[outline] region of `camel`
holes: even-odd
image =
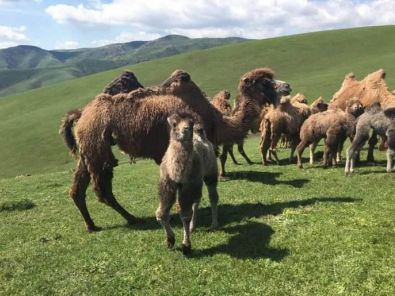
[[[305,148],[310,144],[310,164],[313,164],[314,151],[319,141],[323,138],[325,138],[325,146],[323,161],[324,168],[328,165],[337,164],[336,156],[341,153],[345,141],[347,137],[353,136],[357,119],[363,112],[363,108],[361,103],[356,97],[346,102],[346,112],[338,108],[317,113],[309,117],[303,124],[300,131],[300,137],[301,141],[297,147],[297,160],[299,169],[303,167],[302,160],[302,155]]]
[[[170,225],[170,211],[176,199],[177,192],[178,209],[184,228],[184,237],[182,245],[183,254],[188,255],[191,250],[190,232],[194,230],[196,223],[197,211],[201,200],[203,181],[207,186],[212,207],[212,213],[215,218],[212,228],[215,229],[218,224],[216,220],[218,195],[217,191],[218,173],[216,157],[213,145],[207,139],[203,128],[198,125],[194,125],[195,121],[192,113],[187,112],[179,110],[167,119],[171,127],[170,136],[170,143],[160,166],[159,195],[160,204],[156,212],[157,221],[162,225],[166,232],[168,248],[173,248],[175,241],[175,236]]]
[[[330,102],[329,109],[341,108],[344,111],[348,100],[354,97],[358,98],[361,102],[364,108],[372,105],[375,103],[380,102],[382,108],[392,107],[395,106],[395,96],[394,92],[390,92],[384,79],[386,75],[384,69],[380,69],[368,75],[362,80],[358,81],[353,72],[346,75],[340,90],[334,94],[333,98]],[[369,144],[369,152],[366,160],[371,163],[374,163],[374,156],[373,154],[374,148],[378,141],[377,135],[374,131],[368,142]],[[384,147],[384,141],[381,146]]]
[[[233,161],[235,165],[240,165],[235,158],[233,152],[233,145],[237,143],[239,153],[242,155],[249,165],[252,165],[253,163],[246,154],[244,150],[244,139],[226,144],[223,146],[223,150],[221,156],[220,154],[221,166],[220,175],[222,178],[226,177],[225,166],[228,152]],[[277,106],[281,97],[285,95],[289,95],[292,90],[291,86],[287,82],[279,80],[276,80],[276,100],[270,105]],[[268,105],[261,105],[258,111],[261,114],[252,122],[249,130],[253,133],[257,133],[260,128],[260,124],[265,115],[267,111]],[[231,114],[236,114],[244,102],[243,96],[240,93],[235,100],[233,109]]]
[[[167,128],[167,118],[178,109],[188,109],[196,115],[196,121],[204,126],[207,137],[214,145],[218,145],[244,139],[251,124],[259,114],[256,110],[258,105],[273,103],[276,98],[274,73],[270,68],[253,69],[241,77],[239,84],[239,90],[245,99],[238,113],[231,116],[223,116],[208,100],[201,90],[192,80],[189,74],[181,70],[177,70],[160,86],[149,88],[141,88],[126,94],[120,94],[113,96],[106,94],[100,94],[80,112],[70,111],[63,120],[60,131],[70,151],[75,154],[79,150],[79,158],[70,195],[83,217],[88,231],[95,231],[100,230],[93,221],[87,209],[85,198],[88,185],[92,181],[93,189],[99,200],[114,209],[131,225],[141,221],[123,208],[117,201],[112,191],[113,168],[117,165],[117,160],[111,150],[111,146],[116,145],[123,151],[131,157],[140,157],[152,159],[159,165],[169,144],[169,136]],[[73,124],[75,137],[72,132]]]
[[[289,95],[281,98],[280,103],[277,107],[269,111],[265,116],[261,123],[261,141],[260,148],[262,156],[262,162],[264,165],[268,165],[267,157],[269,151],[274,157],[277,164],[279,164],[279,161],[276,150],[277,144],[282,135],[285,135],[290,142],[291,150],[290,161],[292,161],[294,152],[296,147],[300,141],[299,135],[300,129],[303,123],[310,115],[310,109],[308,105],[295,100],[293,102]],[[297,98],[301,98],[300,94],[298,94]]]

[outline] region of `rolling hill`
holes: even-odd
[[[60,120],[68,110],[85,105],[125,68],[133,70],[143,85],[152,85],[162,82],[171,72],[180,67],[190,73],[194,81],[210,96],[223,89],[229,89],[235,98],[237,91],[238,80],[243,73],[257,67],[268,66],[275,70],[279,79],[285,80],[291,84],[295,92],[303,92],[311,102],[321,94],[328,101],[339,88],[346,74],[353,71],[360,80],[367,74],[383,67],[387,73],[386,81],[391,90],[395,88],[395,40],[389,37],[395,35],[395,26],[384,26],[322,32],[299,35],[249,42],[183,54],[104,72],[51,86],[6,97],[0,100],[0,178],[15,177],[16,175],[60,171],[74,167],[74,162],[70,157],[66,148],[58,134]]]
[[[184,36],[176,35],[170,35],[151,41],[136,41],[125,43],[112,44],[97,48],[90,48],[70,50],[46,50],[32,46],[19,46],[0,50],[0,97],[3,96],[62,82],[75,78],[81,77],[126,65],[134,64],[187,52],[248,41],[248,39],[234,37],[226,38],[204,38],[192,39]]]

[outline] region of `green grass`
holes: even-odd
[[[386,26],[314,33],[250,42],[180,55],[126,67],[134,71],[143,85],[153,85],[161,82],[177,68],[186,69],[191,75],[193,80],[210,96],[223,89],[230,90],[234,98],[237,93],[238,79],[246,72],[256,67],[271,66],[277,73],[277,77],[290,82],[295,92],[303,92],[311,102],[321,94],[328,101],[340,87],[344,76],[353,70],[359,79],[380,68],[384,68],[388,74],[386,80],[391,90],[395,88],[395,39],[387,37],[395,34],[395,26]],[[62,139],[57,133],[61,118],[71,109],[84,106],[89,102],[111,81],[121,73],[122,68],[27,92],[0,99],[0,178],[6,178],[18,175],[57,172],[71,168],[71,160]]]
[[[210,231],[211,216],[206,192],[199,213],[197,232],[192,234],[193,254],[188,258],[183,256],[180,249],[182,234],[180,218],[174,213],[172,223],[176,233],[176,250],[168,250],[165,246],[165,233],[153,216],[158,204],[156,187],[159,168],[151,161],[139,161],[134,165],[128,165],[125,160],[115,171],[114,192],[121,204],[134,214],[147,220],[145,224],[128,227],[122,217],[109,208],[98,202],[89,187],[87,201],[93,218],[104,230],[97,233],[87,233],[79,213],[67,194],[73,178],[71,171],[0,180],[0,295],[254,295],[393,295],[395,291],[395,234],[393,188],[394,176],[385,172],[384,153],[375,153],[379,163],[375,167],[360,166],[353,177],[344,177],[343,167],[324,169],[318,164],[311,167],[307,162],[303,171],[283,160],[283,166],[242,165],[237,167],[229,162],[230,179],[219,183],[220,204],[219,209],[220,228],[215,232]],[[258,138],[247,141],[246,150],[253,160],[259,161]],[[284,160],[290,151],[284,150],[278,155]]]

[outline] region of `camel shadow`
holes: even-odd
[[[278,177],[283,174],[279,172],[271,173],[273,172],[240,171],[232,172],[228,173],[230,180],[247,180],[253,182],[258,182],[263,183],[269,185],[286,185],[291,186],[297,188],[302,188],[305,184],[311,181],[308,179],[297,179],[286,181],[277,180]]]
[[[240,259],[254,259],[267,258],[273,261],[280,261],[290,253],[287,249],[278,249],[269,247],[272,235],[276,232],[269,226],[261,223],[249,221],[246,224],[229,227],[225,227],[222,231],[232,235],[228,242],[224,243],[205,249],[195,249],[190,256],[190,258],[200,258],[209,256],[213,256],[217,254],[227,254],[232,257]]]
[[[18,201],[6,202],[0,203],[0,212],[6,212],[19,211],[23,211],[31,209],[35,207],[36,205],[32,202],[28,200],[20,200],[22,201]]]
[[[205,249],[195,249],[189,257],[192,258],[200,258],[210,256],[221,253],[226,254],[232,257],[242,259],[252,259],[267,258],[273,261],[280,261],[290,253],[287,249],[277,249],[269,246],[274,230],[268,225],[249,220],[252,218],[258,218],[268,215],[281,215],[285,209],[311,206],[318,202],[327,202],[348,203],[362,200],[348,197],[317,197],[308,199],[274,203],[269,205],[265,205],[259,202],[255,203],[245,203],[237,205],[227,204],[219,205],[218,210],[219,214],[220,226],[219,230],[232,235],[228,242],[224,243]],[[211,224],[211,207],[198,209],[198,227],[196,231],[207,231]],[[115,226],[106,229],[112,229],[122,227],[131,228],[139,231],[160,229],[161,227],[154,217],[145,217],[145,223],[131,226]],[[182,224],[177,214],[171,214],[171,223],[173,228],[181,228]],[[240,225],[232,225],[235,223],[240,223]]]
[[[281,215],[285,209],[311,206],[319,202],[325,202],[348,203],[362,200],[349,197],[316,197],[314,198],[274,203],[267,205],[260,202],[254,203],[246,203],[234,205],[232,204],[218,204],[219,222],[221,228],[231,223],[240,222],[246,220],[246,219],[257,218],[268,215]],[[161,225],[156,220],[155,216],[148,217],[143,217],[145,223],[143,223],[132,225],[118,225],[106,228],[107,229],[111,229],[123,227],[138,230],[151,230],[160,229]],[[207,207],[198,209],[198,227],[204,227],[209,228],[211,224],[211,207]],[[171,214],[171,221],[172,227],[183,227],[178,213]]]

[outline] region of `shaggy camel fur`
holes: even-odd
[[[380,103],[376,103],[366,108],[365,112],[358,120],[356,127],[356,133],[352,144],[347,152],[347,156],[345,170],[346,175],[354,173],[355,157],[359,153],[363,146],[369,138],[369,134],[371,127],[377,135],[382,136],[387,142],[387,171],[388,173],[392,172],[393,164],[392,163],[395,151],[395,121],[393,120],[395,113],[395,107],[390,107],[384,110],[381,108]]]
[[[267,158],[268,150],[273,155],[277,164],[279,164],[279,160],[276,151],[277,144],[281,136],[284,135],[289,139],[291,147],[290,161],[292,161],[294,151],[300,140],[299,137],[300,128],[305,120],[309,117],[310,113],[309,105],[297,102],[291,103],[291,98],[288,96],[282,98],[278,106],[267,113],[261,124],[261,136],[262,138],[260,147],[262,155],[262,164],[267,165],[268,163]]]
[[[329,110],[321,113],[317,113],[309,117],[303,124],[300,133],[301,142],[299,144],[297,148],[298,167],[302,169],[302,154],[307,145],[310,145],[310,163],[313,164],[314,151],[319,141],[324,137],[326,147],[324,152],[323,165],[326,166],[335,162],[335,158],[338,152],[341,153],[346,138],[352,136],[354,133],[357,117],[363,112],[363,108],[361,102],[355,98],[346,102],[346,110],[345,112],[339,109]]]
[[[197,122],[203,124],[207,137],[213,144],[218,145],[245,138],[248,129],[251,123],[256,117],[255,105],[274,102],[276,95],[274,73],[268,68],[254,70],[245,74],[240,80],[239,89],[245,99],[240,111],[232,116],[224,116],[210,103],[202,92],[191,79],[189,74],[181,70],[175,71],[162,85],[153,88],[139,89],[129,93],[112,96],[105,94],[101,94],[84,108],[81,114],[70,112],[64,119],[60,130],[70,150],[75,153],[78,143],[80,158],[74,176],[74,181],[70,194],[83,217],[88,230],[92,231],[99,230],[91,218],[86,205],[85,197],[87,187],[92,179],[93,189],[100,201],[110,206],[120,214],[131,224],[137,223],[138,219],[125,210],[116,200],[112,191],[113,167],[118,164],[111,150],[111,146],[116,145],[131,157],[140,157],[154,159],[159,165],[169,144],[169,135],[167,131],[167,118],[178,109],[190,109],[195,113]],[[74,122],[79,119],[74,128],[75,138],[71,132]]]
[[[170,138],[170,143],[160,166],[159,194],[160,204],[156,212],[157,221],[162,225],[166,232],[167,238],[167,244],[169,248],[173,248],[175,241],[175,236],[170,225],[170,211],[176,199],[177,191],[178,197],[179,213],[183,224],[184,232],[184,238],[182,244],[183,254],[188,255],[191,250],[190,232],[195,228],[198,207],[201,199],[202,193],[203,181],[209,184],[208,189],[211,203],[213,218],[213,228],[217,228],[217,203],[218,199],[217,186],[218,173],[216,157],[213,145],[205,138],[204,128],[197,126],[194,131],[194,121],[192,113],[182,113],[178,112],[167,119],[171,127]]]
[[[122,93],[128,93],[132,91],[140,88],[144,88],[138,81],[134,73],[128,70],[124,70],[124,72],[104,88],[103,93],[109,94],[112,95],[116,95]]]

